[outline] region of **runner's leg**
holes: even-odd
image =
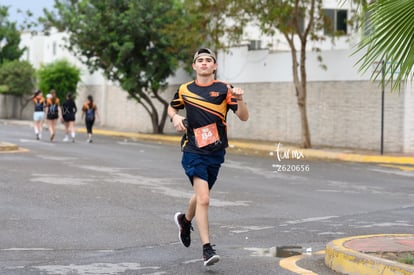
[[[210,197],[209,199],[209,187],[207,181],[197,177],[193,177],[193,184],[195,192],[196,201],[195,216],[198,229],[201,241],[203,245],[210,242],[209,237],[208,211]]]

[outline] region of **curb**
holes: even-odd
[[[363,154],[351,152],[345,152],[344,149],[337,149],[333,148],[329,149],[304,149],[292,146],[286,146],[276,142],[271,142],[248,140],[236,140],[230,139],[227,152],[237,154],[246,155],[250,155],[273,158],[277,160],[280,154],[284,156],[283,160],[287,160],[287,156],[290,160],[299,159],[305,160],[309,159],[365,163],[392,164],[401,165],[409,165],[414,166],[414,156],[409,156],[403,155],[399,156],[395,155],[377,155],[370,152]],[[179,146],[182,135],[148,134],[94,128],[94,133],[101,135],[120,137],[163,143],[174,144]],[[30,125],[32,121],[6,120],[0,120],[3,124]],[[76,132],[85,133],[84,127],[78,126]],[[0,141],[0,151],[5,151],[3,147]]]
[[[19,147],[17,145],[9,143],[1,142],[0,143],[0,151],[15,151],[19,150]]]
[[[332,241],[326,245],[325,254],[325,264],[333,270],[342,274],[351,274],[355,275],[359,274],[370,275],[375,275],[379,274],[388,275],[409,275],[414,274],[414,266],[413,266],[384,259],[350,249],[344,246],[345,242],[355,239],[359,239],[382,236],[387,237],[399,237],[414,236],[411,234],[384,234],[380,235],[371,235],[357,236],[339,239]]]
[[[228,152],[238,154],[262,156],[277,158],[278,151],[286,157],[287,156],[291,159],[311,159],[330,160],[365,163],[378,163],[389,164],[414,165],[414,156],[396,156],[374,155],[367,155],[352,153],[347,153],[335,151],[331,151],[312,149],[305,149],[289,146],[279,146],[281,143],[261,142],[233,140],[229,139],[229,143]],[[123,137],[149,141],[155,141],[162,143],[174,144],[179,145],[182,136],[174,135],[166,135],[146,134],[98,129],[94,129],[94,133],[103,135]],[[85,132],[85,129],[78,129],[79,132]]]
[[[97,128],[93,130],[93,133],[96,134],[108,136],[121,137],[129,138],[133,139],[151,141],[162,143],[162,142],[179,144],[180,140],[181,140],[181,136],[166,135],[158,134],[160,135],[152,134],[147,134],[128,132],[124,132],[112,130],[106,130]],[[86,130],[82,128],[83,129],[77,129],[78,132],[86,133]]]

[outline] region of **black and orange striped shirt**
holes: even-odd
[[[192,81],[181,85],[170,104],[175,109],[185,109],[188,126],[187,131],[184,137],[182,146],[184,151],[205,154],[209,154],[220,150],[224,150],[228,145],[226,117],[230,108],[234,113],[237,109],[237,100],[232,96],[231,92],[227,86],[229,84],[216,80],[206,85],[201,85],[196,83],[196,81]],[[197,147],[194,135],[194,129],[208,125],[214,123],[216,124],[220,139],[219,142],[200,148]]]

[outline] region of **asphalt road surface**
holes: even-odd
[[[411,233],[414,226],[414,171],[400,167],[369,164],[313,161],[302,158],[296,161],[235,155],[228,154],[211,196],[210,219],[211,240],[222,260],[217,264],[207,268],[202,265],[202,252],[196,226],[190,248],[185,248],[177,241],[178,232],[173,220],[174,213],[185,209],[192,190],[182,170],[180,163],[181,153],[178,146],[101,136],[96,136],[93,144],[86,143],[80,133],[76,143],[62,143],[63,134],[59,131],[55,143],[34,140],[32,129],[26,126],[0,125],[0,141],[15,143],[29,151],[16,153],[0,153],[0,274],[296,274],[278,265],[284,255],[275,255],[276,247],[293,246],[311,249],[313,253],[296,264],[318,274],[337,274],[324,266],[323,255],[314,253],[323,249],[330,240],[357,235],[391,233]]]

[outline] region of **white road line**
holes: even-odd
[[[73,264],[67,265],[54,265],[34,266],[32,267],[48,274],[66,274],[73,273],[82,275],[91,274],[99,275],[100,274],[111,275],[115,275],[124,272],[129,271],[148,270],[159,270],[161,267],[149,266],[142,266],[138,263],[92,263],[87,265],[77,265]]]

